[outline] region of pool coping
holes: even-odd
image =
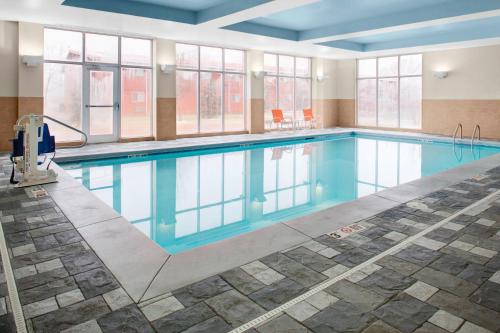
[[[43,185],[52,198],[94,251],[115,276],[134,301],[139,302],[151,299],[202,279],[247,263],[277,251],[282,251],[339,228],[370,217],[400,204],[461,181],[500,165],[500,153],[458,167],[378,192],[362,198],[344,203],[301,217],[276,224],[178,254],[170,254],[131,225],[125,218],[104,203],[55,163],[51,166],[59,175],[57,183]],[[402,138],[433,139],[437,141],[452,141],[452,139],[417,133],[408,133],[366,130],[354,130],[364,134],[375,134]],[[200,145],[186,144],[176,149],[203,149],[210,145],[222,144],[213,142]],[[315,131],[316,135],[350,133],[351,129],[335,129],[327,131]],[[263,142],[282,141],[291,137],[280,136],[267,141],[257,138]],[[312,131],[292,137],[297,139],[313,136]],[[174,151],[176,147],[169,147],[167,151]],[[90,154],[86,156],[103,156],[96,154]],[[222,141],[227,141],[227,136]],[[161,152],[166,152],[164,147]]]
[[[92,144],[82,148],[72,149],[60,149],[53,161],[62,163],[66,162],[83,161],[121,157],[149,155],[166,153],[183,152],[194,150],[225,148],[245,145],[248,146],[266,143],[274,143],[294,141],[312,137],[320,138],[338,135],[360,134],[382,136],[386,137],[425,140],[437,142],[453,143],[453,138],[444,136],[423,133],[354,128],[337,128],[269,132],[258,134],[243,134],[235,135],[179,139],[164,141],[152,141],[121,143]],[[500,141],[488,140],[481,140],[480,145],[485,146],[500,147]],[[455,139],[456,143],[470,145],[471,141],[467,139]],[[107,150],[115,150],[110,152]]]

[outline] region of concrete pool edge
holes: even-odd
[[[59,183],[44,185],[54,200],[92,248],[136,302],[150,299],[204,278],[252,261],[271,253],[287,249],[300,244],[314,237],[369,217],[390,208],[483,172],[500,164],[500,155],[495,155],[440,173],[398,186],[303,217],[277,224],[190,251],[174,255],[170,255],[135,228],[111,208],[103,203],[56,164],[52,167],[59,173]]]
[[[53,161],[61,163],[123,157],[134,155],[146,155],[181,152],[196,150],[224,148],[241,145],[253,145],[269,143],[277,143],[287,141],[296,141],[312,137],[328,137],[338,135],[360,134],[367,135],[383,136],[389,138],[394,138],[416,140],[424,140],[448,143],[453,143],[453,138],[429,134],[413,132],[390,131],[356,128],[336,128],[312,130],[284,131],[268,132],[261,134],[248,134],[224,136],[205,137],[188,139],[181,139],[165,141],[153,141],[122,143],[96,144],[77,149],[61,149]],[[500,141],[485,140],[481,140],[480,145],[485,146],[500,147]],[[470,144],[470,140],[466,139],[457,139],[455,143],[462,144]]]

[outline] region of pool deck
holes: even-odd
[[[56,165],[60,182],[43,186],[50,195],[40,199],[29,198],[29,191],[14,189],[7,185],[11,165],[7,159],[0,160],[0,217],[10,252],[20,298],[28,326],[35,332],[54,332],[80,325],[67,332],[114,331],[132,328],[139,332],[226,332],[254,320],[246,329],[263,333],[284,331],[313,332],[447,332],[437,327],[460,332],[481,332],[476,324],[490,332],[500,332],[500,255],[500,196],[493,195],[500,187],[500,158],[499,154],[303,217],[275,225],[183,253],[170,255],[151,241]],[[80,154],[93,159],[99,151],[136,154],[154,149],[160,151],[234,143],[233,138],[215,137],[160,142],[92,145],[76,150],[61,151],[59,160],[69,160]],[[326,234],[353,223],[364,226],[364,230],[342,239],[334,239]],[[280,132],[260,135],[237,135],[240,141],[289,138],[292,133]],[[350,132],[349,128],[295,133],[295,137]],[[413,135],[428,139],[433,136]]]

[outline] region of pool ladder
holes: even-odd
[[[481,139],[481,134],[480,127],[477,123],[474,128],[473,134],[471,138],[471,148],[473,147],[475,140],[476,134],[476,132],[478,136],[477,141],[480,141]]]
[[[453,139],[453,144],[457,143],[456,142],[456,138],[458,130],[460,129],[460,139],[463,139],[463,127],[461,123],[458,123],[458,124],[454,132]]]

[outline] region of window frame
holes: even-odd
[[[141,69],[147,69],[151,70],[151,89],[150,96],[151,100],[150,111],[151,115],[149,123],[149,136],[145,137],[152,137],[154,134],[154,130],[153,126],[154,122],[154,90],[155,85],[154,81],[155,75],[154,70],[154,40],[150,38],[145,37],[106,33],[87,30],[81,30],[66,28],[62,28],[47,25],[43,27],[45,33],[45,30],[55,30],[76,32],[81,34],[81,42],[82,50],[81,61],[48,60],[44,58],[43,63],[68,64],[78,65],[82,66],[82,74],[84,71],[87,65],[89,69],[93,66],[97,67],[101,66],[114,67],[118,68],[118,89],[120,93],[119,99],[120,101],[120,110],[118,118],[117,131],[119,139],[139,138],[141,137],[122,137],[121,134],[122,116],[121,118],[122,86],[121,87],[122,76],[121,78],[122,68]],[[117,46],[118,50],[118,55],[117,63],[106,63],[86,61],[86,34],[101,35],[116,37],[118,38],[118,42]],[[150,49],[150,54],[151,66],[135,66],[122,64],[122,38],[140,39],[149,41],[151,46]],[[83,76],[82,78],[82,102],[84,97]],[[81,112],[82,118],[82,127],[83,125],[83,102],[82,104]],[[59,141],[63,143],[68,141]]]
[[[400,84],[401,78],[420,78],[420,85],[421,93],[422,95],[423,83],[423,76],[424,60],[423,53],[407,53],[409,54],[389,55],[361,58],[356,59],[355,87],[356,109],[355,122],[357,127],[359,124],[359,112],[358,108],[359,102],[358,89],[359,81],[364,80],[375,79],[375,84],[376,98],[375,103],[376,107],[375,120],[375,126],[365,125],[361,125],[361,126],[381,128],[389,128],[411,130],[422,130],[422,106],[421,104],[420,117],[420,126],[415,128],[409,127],[401,127],[401,86]],[[396,79],[398,84],[398,114],[397,127],[379,127],[379,79]],[[421,71],[419,75],[401,75],[401,57],[407,56],[411,56],[413,55],[417,55],[421,56]],[[390,58],[392,57],[398,57],[398,67],[397,76],[392,75],[390,76],[379,76],[379,59],[386,58]],[[374,59],[376,60],[375,64],[376,68],[374,76],[359,77],[359,62],[363,60],[369,60]]]
[[[244,84],[243,91],[243,129],[240,131],[247,131],[247,105],[246,101],[247,95],[247,54],[246,50],[235,48],[229,48],[218,46],[180,42],[176,42],[176,46],[179,44],[195,46],[197,47],[198,60],[196,69],[185,67],[176,66],[176,71],[193,72],[198,73],[197,80],[197,94],[196,98],[197,114],[197,130],[193,133],[177,133],[177,121],[176,124],[176,135],[195,135],[204,134],[223,133],[240,132],[238,131],[226,131],[225,120],[225,84],[226,74],[235,74],[242,75]],[[201,107],[200,109],[201,102],[200,94],[201,88],[201,73],[220,73],[222,78],[222,83],[221,104],[222,110],[221,114],[222,132],[201,132]],[[217,70],[201,69],[201,47],[207,47],[218,48],[222,50],[222,65],[221,70]],[[225,49],[230,50],[235,50],[243,52],[243,68],[242,72],[226,70],[225,55]]]
[[[293,122],[297,121],[296,116],[296,79],[309,79],[309,95],[310,107],[312,107],[312,58],[271,52],[265,52],[264,55],[272,55],[276,57],[276,73],[264,71],[264,81],[266,77],[272,77],[276,78],[276,89],[275,93],[276,99],[275,103],[274,108],[280,108],[279,101],[280,78],[289,78],[293,80]],[[293,57],[293,75],[281,75],[279,65],[279,57],[282,56]],[[297,75],[296,66],[296,58],[303,58],[308,59],[309,63],[309,76]],[[265,120],[265,129],[268,130],[272,130],[271,126],[266,126],[266,124],[269,122]],[[265,91],[264,96],[265,98]]]

